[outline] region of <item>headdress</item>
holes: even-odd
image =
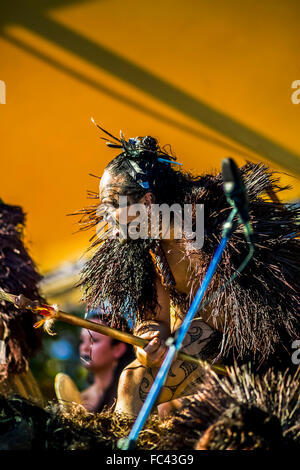
[[[182,165],[181,163],[174,161],[177,159],[173,155],[169,155],[165,150],[160,148],[156,139],[150,136],[130,138],[126,141],[122,132],[120,132],[120,138],[116,137],[101,127],[91,118],[92,122],[113,141],[107,139],[101,136],[101,140],[105,140],[108,147],[122,149],[122,153],[119,155],[124,155],[126,158],[127,170],[130,176],[144,189],[151,189],[151,162],[153,164],[158,162],[164,164],[173,164]]]

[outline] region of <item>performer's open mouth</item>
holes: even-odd
[[[128,239],[127,231],[126,227],[123,226],[125,225],[120,225],[118,221],[116,219],[115,221],[115,225],[112,230],[111,234],[113,238],[117,238],[122,244],[126,242]]]
[[[92,364],[93,361],[90,355],[81,355],[80,358],[81,362],[85,365],[88,365]]]
[[[115,226],[112,231],[113,238],[114,237],[118,237],[120,235],[120,231],[118,227]]]

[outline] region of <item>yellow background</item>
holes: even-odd
[[[162,145],[170,143],[179,160],[186,168],[200,172],[220,168],[221,159],[229,155],[234,157],[240,165],[247,159],[267,162],[274,168],[281,168],[292,176],[282,178],[295,188],[282,196],[287,200],[294,200],[300,197],[299,181],[294,177],[300,174],[300,141],[299,136],[300,106],[292,103],[292,82],[300,78],[299,17],[300,3],[296,1],[220,0],[76,0],[16,0],[0,5],[0,79],[5,81],[7,90],[6,105],[0,105],[0,129],[1,163],[0,197],[7,203],[22,205],[28,216],[27,243],[34,258],[44,272],[69,259],[77,259],[87,247],[90,234],[76,234],[76,219],[65,215],[86,206],[86,189],[97,190],[97,182],[89,173],[100,175],[115,151],[107,148],[90,120],[91,116],[101,125],[115,134],[122,130],[127,138],[147,134],[157,137]]]

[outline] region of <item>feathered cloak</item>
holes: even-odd
[[[214,357],[226,361],[251,362],[263,370],[270,365],[283,368],[292,366],[293,341],[300,337],[299,318],[299,206],[280,203],[275,194],[286,188],[279,186],[279,178],[262,164],[248,163],[240,169],[248,192],[250,220],[253,227],[255,249],[253,258],[243,272],[210,302],[212,318],[217,327],[219,311],[225,318],[225,325]],[[130,240],[123,245],[117,240],[109,239],[103,242],[96,239],[93,243],[94,253],[83,269],[81,285],[84,289],[84,298],[90,306],[97,306],[105,301],[110,305],[112,325],[118,324],[118,315],[133,319],[143,319],[143,311],[152,311],[156,301],[155,282],[156,271],[149,251],[157,241],[151,240]],[[202,280],[215,250],[221,238],[223,224],[228,216],[230,209],[223,191],[221,174],[207,174],[198,178],[187,193],[181,204],[204,204],[205,220],[204,224],[205,232],[204,247],[200,250],[195,249],[190,241],[185,242],[185,255],[196,260],[196,275],[189,281],[191,293],[195,284]],[[238,226],[230,241],[208,291],[208,297],[225,283],[239,266],[249,251],[242,226]],[[81,222],[84,228],[95,225],[101,220],[97,215],[96,205],[82,212]],[[181,303],[182,297],[173,289],[173,299]],[[186,309],[192,298],[183,303]],[[269,194],[275,195],[271,201]]]

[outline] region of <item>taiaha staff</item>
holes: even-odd
[[[77,326],[109,336],[117,340],[136,346],[144,348],[148,344],[148,340],[138,337],[128,333],[117,330],[107,326],[86,320],[65,312],[58,310],[56,306],[51,306],[47,304],[40,303],[39,301],[32,301],[21,294],[18,296],[7,293],[2,289],[0,287],[0,299],[12,303],[18,308],[31,310],[32,312],[45,318],[32,325],[36,328],[43,327],[46,332],[51,335],[56,334],[51,331],[54,321],[61,321],[72,325]],[[207,364],[206,362],[195,358],[182,352],[178,352],[178,359],[198,364],[203,366]],[[210,366],[217,374],[228,375],[226,369],[223,365],[214,364]]]

